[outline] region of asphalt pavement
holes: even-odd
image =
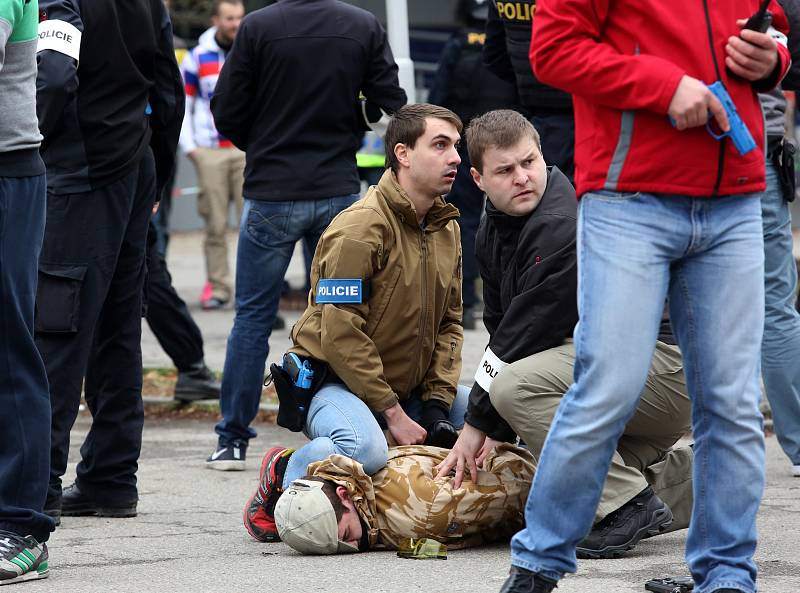
[[[144,593],[267,592],[313,591],[365,593],[398,592],[497,592],[507,574],[509,559],[508,544],[451,552],[446,561],[417,561],[401,559],[391,552],[375,552],[349,556],[303,557],[282,544],[261,544],[250,539],[241,524],[243,505],[256,486],[261,453],[273,445],[300,446],[305,438],[265,422],[255,425],[260,436],[251,442],[246,472],[217,472],[206,469],[203,461],[215,446],[214,419],[182,419],[155,415],[147,418],[139,472],[139,515],[133,519],[65,518],[50,540],[51,578],[16,586],[21,590],[78,593],[140,592]],[[767,485],[758,519],[760,539],[757,555],[760,591],[771,593],[800,593],[800,478],[790,478],[790,468],[773,435],[767,438]],[[644,592],[644,582],[653,577],[688,573],[683,557],[686,531],[647,539],[622,559],[580,561],[577,575],[567,577],[559,584],[558,593]],[[227,336],[232,323],[233,311],[202,312],[197,305],[204,278],[201,237],[197,232],[172,237],[168,262],[177,288],[187,301],[205,336],[207,363],[216,370],[222,370]],[[469,382],[487,341],[484,329],[466,332],[462,381]],[[142,340],[145,366],[172,366],[146,326]],[[88,428],[90,419],[83,413],[72,432],[71,463],[64,484],[72,481],[79,446]],[[288,343],[288,328],[272,334],[270,360],[277,360]],[[287,278],[298,287],[304,278],[301,258],[294,258]],[[288,327],[300,314],[286,312]]]

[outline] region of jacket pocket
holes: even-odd
[[[74,333],[78,331],[80,311],[81,289],[87,270],[87,265],[63,264],[50,264],[40,263],[38,274],[38,284],[36,300],[35,330],[39,332],[60,333]]]

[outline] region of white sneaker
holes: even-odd
[[[792,476],[796,477],[800,477],[800,464],[796,465],[794,465],[792,469]]]

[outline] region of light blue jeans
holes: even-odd
[[[545,443],[526,508],[526,528],[512,539],[512,564],[557,579],[576,570],[575,547],[590,529],[617,440],[636,409],[654,351],[664,300],[668,295],[672,324],[683,354],[686,381],[692,404],[695,464],[693,469],[694,503],[685,556],[699,593],[727,587],[753,593],[757,567],[752,559],[756,544],[755,520],[764,484],[764,441],[759,404],[760,345],[763,328],[763,248],[759,194],[697,199],[684,196],[602,192],[586,194],[580,202],[578,227],[579,301],[580,320],[575,333],[576,356],[575,382],[562,400]]]
[[[283,484],[285,488],[294,480],[305,476],[308,464],[322,460],[333,454],[340,454],[351,458],[362,464],[366,473],[372,475],[385,466],[388,459],[388,449],[386,440],[376,416],[362,400],[352,393],[342,383],[328,383],[316,393],[311,402],[304,432],[311,441],[295,452],[290,458],[284,475]],[[470,389],[459,384],[456,397],[451,407],[449,419],[458,430],[463,427]],[[400,403],[410,418],[418,422],[422,412],[422,403],[419,398],[412,397]]]
[[[784,451],[794,465],[800,465],[800,315],[795,308],[797,281],[797,269],[792,250],[793,243],[790,211],[781,189],[777,171],[771,162],[766,163],[767,189],[761,198],[765,261],[765,323],[762,347],[762,374],[767,396],[771,406],[776,436]]]

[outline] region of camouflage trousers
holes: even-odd
[[[629,501],[650,484],[659,496],[672,510],[674,519],[669,531],[688,527],[692,506],[692,451],[690,447],[672,448],[691,428],[691,406],[684,378],[680,352],[677,347],[658,342],[637,411],[627,424],[614,455],[595,516],[595,523]],[[506,366],[492,382],[490,396],[493,405],[527,445],[534,457],[538,459],[550,426],[563,396],[572,384],[575,359],[575,346],[571,342],[536,354]]]

